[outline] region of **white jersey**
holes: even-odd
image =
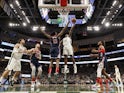
[[[120,75],[120,73],[119,68],[115,68],[115,73],[116,75]]]
[[[12,71],[10,70],[17,71],[21,71],[21,62],[20,61],[22,60],[20,60],[22,57],[24,53],[23,53],[26,48],[22,45],[19,45],[19,48],[14,47],[16,48],[14,48],[12,53],[11,56],[11,57],[5,70],[9,70]]]
[[[24,46],[20,45],[19,48],[14,48],[12,53],[11,57],[17,59],[17,60],[21,59],[24,53],[23,52],[26,48]]]
[[[63,44],[64,48],[66,46],[72,46],[72,39],[69,37],[64,37],[63,40]]]

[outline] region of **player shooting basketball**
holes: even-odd
[[[66,34],[62,41],[63,47],[63,52],[65,65],[64,68],[64,73],[68,72],[67,71],[67,68],[68,56],[70,56],[73,62],[74,70],[75,75],[77,72],[77,67],[75,63],[74,55],[72,43],[72,37],[71,39],[73,28],[74,30],[76,19],[73,18],[72,21],[73,25],[70,30],[69,33],[70,34]]]
[[[50,57],[51,55],[50,59],[50,63],[48,71],[48,78],[52,77],[51,76],[52,69],[53,61],[56,60],[56,67],[55,74],[56,76],[59,72],[59,68],[60,54],[60,47],[59,49],[60,43],[60,38],[66,30],[68,26],[69,22],[68,22],[66,26],[62,29],[60,33],[57,34],[57,32],[54,32],[50,35],[46,33],[46,32],[41,29],[41,31],[46,37],[50,39],[51,44],[49,45],[51,45],[50,50]]]

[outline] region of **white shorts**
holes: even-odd
[[[72,56],[73,56],[73,47],[71,46],[64,46],[63,51],[63,55]]]
[[[102,71],[104,67],[104,65],[101,61],[98,65],[97,72],[97,77],[102,77]]]
[[[8,64],[5,70],[10,70],[17,71],[21,71],[21,64],[20,60],[18,60],[14,58],[12,58],[10,62]]]

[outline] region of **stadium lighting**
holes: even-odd
[[[26,15],[24,11],[22,11],[22,14],[25,16]]]
[[[17,13],[17,12],[14,8],[14,12]]]
[[[40,30],[45,30],[47,28],[44,26],[39,27],[42,29]]]
[[[121,24],[120,22],[120,26],[123,26],[122,22]]]
[[[9,23],[9,26],[12,27],[13,25],[13,23]]]
[[[21,25],[17,23],[11,23],[10,21],[9,26],[12,27],[16,27]]]
[[[119,7],[120,9],[122,6],[122,4],[120,4]]]
[[[104,18],[101,23],[102,25],[104,23],[106,19]]]
[[[114,16],[116,15],[112,15],[112,18],[116,17]]]
[[[116,5],[117,1],[115,0],[112,5],[112,6]]]
[[[20,15],[17,15],[18,18],[20,18]]]
[[[24,27],[27,26],[27,23],[23,22],[23,25]]]
[[[14,8],[12,3],[11,5],[10,3],[10,7],[13,9]]]
[[[105,24],[106,27],[109,27],[110,25],[109,21],[108,23],[107,21]]]
[[[100,27],[99,26],[95,26],[93,27],[95,31],[99,31],[100,29]]]
[[[106,15],[109,15],[110,13],[110,11],[108,11]]]
[[[114,23],[116,24],[112,24],[112,26],[122,27],[123,25],[123,23]]]
[[[19,7],[20,5],[20,4],[18,0],[16,0],[15,2]]]
[[[32,29],[34,31],[38,30],[39,27],[37,26],[33,26]]]
[[[30,23],[30,21],[27,16],[25,17],[28,23]]]
[[[87,26],[87,31],[92,31],[93,30],[92,26]]]

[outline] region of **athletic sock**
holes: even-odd
[[[49,66],[48,73],[49,74],[51,74],[52,70],[51,66],[50,68]]]
[[[96,79],[96,83],[99,84],[99,79],[101,79],[97,77]]]
[[[107,89],[108,87],[109,89],[109,83],[108,79],[105,79]]]
[[[59,67],[56,67],[56,73],[59,73]]]
[[[101,87],[102,87],[102,78],[99,78],[99,82]]]

